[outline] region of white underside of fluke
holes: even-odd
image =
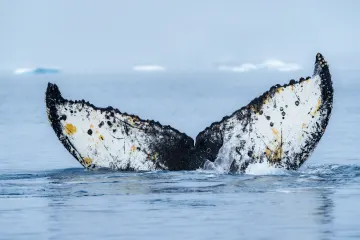
[[[233,126],[232,130],[224,132],[224,142],[214,163],[215,168],[228,172],[234,160],[239,165],[246,161],[257,159],[273,163],[285,159],[288,154],[290,161],[295,154],[304,151],[306,140],[310,138],[320,122],[321,91],[320,84],[321,80],[320,76],[316,75],[309,79],[296,84],[277,88],[273,97],[269,97],[265,99],[260,110],[251,111],[251,121],[246,126],[234,115],[222,124],[222,128],[226,129],[226,126]],[[243,146],[239,153],[235,148]]]
[[[63,133],[70,141],[83,160],[86,167],[92,164],[99,167],[118,169],[151,170],[155,170],[156,153],[152,153],[149,149],[143,149],[149,145],[144,143],[148,140],[148,135],[144,133],[147,123],[141,123],[142,125],[137,126],[137,119],[132,117],[125,117],[117,113],[110,119],[116,119],[116,121],[107,119],[108,114],[104,111],[96,110],[89,106],[79,103],[67,104],[58,106],[58,116],[67,115],[66,121],[61,121]],[[129,138],[125,133],[126,131],[133,137]],[[140,145],[143,151],[137,151]]]

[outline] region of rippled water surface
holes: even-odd
[[[177,172],[147,172],[133,173],[129,172],[89,171],[83,170],[73,157],[63,148],[50,127],[45,114],[44,93],[48,80],[57,83],[65,98],[88,100],[99,106],[113,105],[123,111],[137,114],[144,118],[150,118],[171,125],[193,137],[206,126],[241,107],[276,83],[286,83],[289,79],[288,74],[271,74],[266,77],[258,75],[242,75],[198,74],[178,75],[162,74],[158,75],[84,76],[51,75],[47,76],[0,76],[0,239],[312,239],[360,239],[360,175],[359,138],[360,109],[358,93],[360,89],[357,79],[350,76],[340,79],[341,73],[334,73],[335,93],[334,111],[327,131],[308,163],[297,172],[277,171],[257,171],[242,175],[221,174],[209,171]]]

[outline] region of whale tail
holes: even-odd
[[[62,97],[57,85],[49,83],[46,92],[46,103],[48,118],[58,138],[69,152],[86,168],[102,167],[120,170],[180,170],[187,169],[189,165],[191,151],[194,145],[193,140],[188,136],[169,126],[164,126],[157,122],[149,120],[142,120],[137,116],[123,113],[111,107],[103,108],[99,108],[83,100],[79,101],[75,101],[67,100]]]
[[[260,96],[254,99],[246,106],[225,117],[220,122],[215,122],[197,135],[195,146],[194,140],[185,134],[169,126],[164,126],[157,122],[150,120],[144,120],[137,116],[121,112],[111,107],[99,108],[83,100],[79,101],[73,101],[64,99],[56,85],[49,82],[46,93],[46,103],[48,118],[58,138],[69,152],[86,168],[101,167],[111,168],[119,170],[193,170],[204,166],[207,161],[227,171],[238,172],[244,172],[249,165],[257,163],[288,169],[298,169],[310,156],[324,133],[330,118],[333,102],[333,89],[329,67],[323,56],[319,52],[316,56],[313,76],[297,80],[292,80],[287,84],[274,86]]]

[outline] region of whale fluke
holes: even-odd
[[[333,103],[333,87],[328,65],[323,56],[317,53],[312,77],[301,78],[297,81],[292,79],[288,84],[272,86],[268,91],[253,100],[246,106],[225,117],[220,122],[215,122],[197,135],[195,146],[194,140],[185,134],[169,126],[165,126],[152,120],[144,120],[137,116],[121,112],[111,107],[99,108],[83,100],[79,101],[72,101],[63,98],[56,84],[49,83],[46,92],[46,103],[48,118],[58,138],[69,152],[86,168],[102,167],[120,170],[193,170],[210,164],[229,172],[244,172],[250,164],[264,163],[275,167],[296,170],[308,159],[323,135],[330,119]]]

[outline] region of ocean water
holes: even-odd
[[[5,75],[0,76],[0,239],[197,239],[360,239],[360,156],[359,152],[360,128],[360,82],[355,72],[333,72],[335,94],[333,114],[326,132],[312,156],[300,170],[295,172],[256,169],[248,174],[221,174],[209,171],[177,172],[160,171],[135,173],[129,172],[85,171],[59,142],[49,124],[46,116],[44,95],[48,80],[57,83],[65,98],[76,99],[85,99],[98,106],[114,106],[124,112],[136,114],[144,118],[157,120],[164,124],[168,124],[194,137],[209,124],[238,109],[277,83],[284,84],[294,77],[307,76],[305,72],[282,73],[262,72],[237,74],[223,73],[139,73],[125,74],[17,76]]]

